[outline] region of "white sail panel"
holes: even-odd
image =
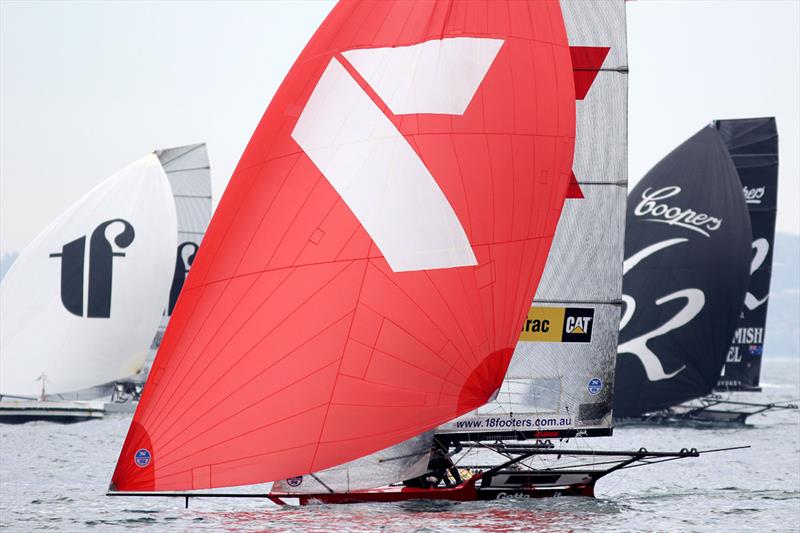
[[[427,432],[409,440],[342,465],[307,475],[274,482],[272,492],[300,494],[305,493],[346,492],[367,489],[394,483],[400,480],[410,479],[423,475],[427,470],[433,442],[433,432]]]
[[[148,347],[158,324],[172,277],[177,229],[175,207],[166,175],[156,155],[148,155],[108,178],[73,205],[38,236],[21,254],[3,280],[0,290],[0,394],[37,397],[42,391],[42,378],[48,395],[86,389],[135,374],[143,365]]]

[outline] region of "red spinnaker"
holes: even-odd
[[[244,153],[213,218],[176,306],[111,481],[119,491],[185,490],[259,483],[309,473],[349,461],[415,436],[485,403],[500,385],[543,270],[570,181],[575,132],[575,93],[571,58],[560,7],[557,1],[381,1],[338,4],[305,48],[274,97]],[[451,226],[452,249],[417,251],[444,230],[431,224],[411,239],[408,227],[430,218],[431,204]],[[435,80],[457,81],[454,91],[436,94],[439,82],[426,84],[426,71]],[[347,181],[367,168],[385,168],[356,184]],[[342,134],[339,129],[361,133],[370,115],[367,138]],[[420,189],[418,207],[407,199],[409,188]],[[436,180],[411,182],[407,169]],[[323,96],[337,93],[328,87],[355,95],[351,100]],[[402,75],[408,57],[418,62],[411,74]],[[468,240],[466,252],[453,253],[459,238]],[[325,120],[337,112],[343,116],[335,129]],[[466,93],[460,109],[450,92]],[[447,62],[453,49],[465,64]],[[329,145],[318,140],[326,135],[338,139]]]

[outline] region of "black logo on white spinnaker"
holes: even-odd
[[[110,318],[111,306],[113,262],[114,257],[125,257],[125,252],[115,251],[112,244],[121,250],[130,246],[135,237],[134,227],[125,219],[113,219],[104,222],[97,226],[90,236],[88,275],[88,288],[84,302],[84,286],[86,235],[63,245],[61,253],[51,253],[49,257],[61,258],[61,281],[60,294],[62,303],[69,312],[77,316],[92,318]],[[116,228],[121,225],[121,231],[110,241],[105,234],[109,228]]]

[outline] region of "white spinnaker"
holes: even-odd
[[[597,434],[607,433],[612,424],[611,407],[620,315],[627,180],[627,63],[624,1],[618,0],[584,1],[580,0],[560,0],[570,47],[609,47],[608,55],[584,99],[576,101],[576,143],[573,170],[584,197],[566,199],[544,272],[532,306],[594,309],[591,342],[519,342],[496,400],[441,427],[436,433],[503,433],[508,431],[576,433],[591,431]]]
[[[93,189],[48,226],[20,255],[3,280],[0,289],[0,394],[38,397],[42,388],[41,379],[44,375],[46,394],[54,394],[81,390],[130,376],[140,370],[164,308],[174,265],[177,228],[175,206],[167,177],[157,157],[152,153],[116,173]],[[100,269],[101,249],[107,246],[111,258],[110,305],[105,316],[90,316],[91,291],[99,295],[99,283],[91,279],[89,271]],[[78,289],[71,311],[65,305],[61,287],[63,257],[64,246],[84,237],[84,254],[70,257],[74,271]],[[120,245],[116,240],[130,227],[133,231],[133,239]],[[92,261],[92,236],[97,229],[97,260]]]

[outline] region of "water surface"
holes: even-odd
[[[706,449],[749,444],[752,448],[617,472],[597,482],[597,498],[560,498],[467,503],[425,502],[339,506],[278,507],[266,501],[237,499],[192,500],[187,510],[182,499],[110,497],[104,495],[131,417],[125,415],[65,426],[40,422],[16,426],[0,425],[0,529],[11,532],[50,531],[229,531],[234,532],[345,531],[368,532],[418,531],[433,532],[472,531],[533,532],[584,531],[596,533],[610,531],[800,531],[800,414],[794,410],[754,416],[746,428],[724,429],[622,427],[610,438],[574,440],[568,446],[599,449],[639,449],[674,451],[684,447]],[[737,398],[755,401],[796,400],[800,395],[800,358],[766,359],[763,394],[740,394]]]

